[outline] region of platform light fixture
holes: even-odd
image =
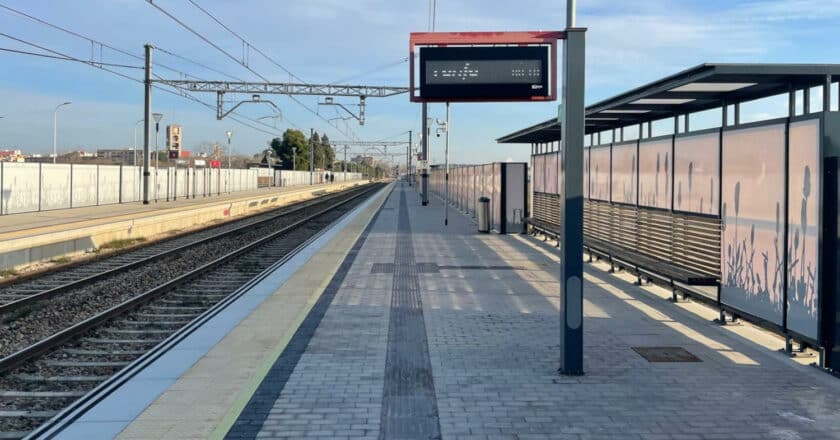
[[[637,104],[645,105],[643,104],[654,105],[678,105],[688,103],[696,100],[695,99],[687,98],[644,98],[631,102],[630,104]]]
[[[753,86],[758,83],[743,83],[739,82],[725,83],[703,82],[694,82],[668,90],[671,92],[729,92]]]
[[[58,105],[54,110],[53,139],[53,162],[55,165],[57,158],[57,114],[59,109],[64,106],[72,104],[68,101]]]
[[[617,109],[613,110],[604,110],[598,113],[607,114],[641,114],[650,112],[652,110],[632,109]]]

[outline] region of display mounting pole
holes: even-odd
[[[563,72],[561,124],[561,134],[564,169],[562,182],[561,216],[564,220],[561,227],[561,246],[562,250],[560,270],[561,290],[560,312],[561,328],[560,374],[574,376],[583,374],[583,240],[583,153],[584,123],[585,49],[585,29],[575,28],[575,0],[567,0],[567,26],[563,54]],[[558,161],[558,175],[562,172]]]
[[[409,142],[407,148],[407,159],[406,172],[409,186],[412,186],[411,169],[412,144],[412,130],[409,130]]]

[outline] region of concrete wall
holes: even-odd
[[[0,163],[0,215],[47,210],[142,201],[142,167],[111,165],[11,163]],[[149,194],[150,200],[170,200],[176,197],[202,197],[258,189],[258,176],[274,176],[274,186],[287,186],[306,185],[310,184],[310,173],[306,171],[284,171],[280,172],[266,168],[242,169],[176,168],[161,168],[156,172],[154,167],[150,167],[150,177]],[[324,172],[315,172],[314,184],[324,183]],[[347,181],[361,180],[361,173],[347,173]],[[336,183],[345,181],[343,173],[339,172],[334,174]]]
[[[91,220],[39,229],[49,231],[31,235],[25,233],[9,233],[2,239],[3,245],[0,255],[0,270],[26,266],[33,263],[59,257],[77,254],[97,248],[110,241],[143,237],[150,240],[167,236],[172,231],[189,229],[275,207],[313,198],[323,194],[363,184],[359,182],[347,182],[312,189],[302,186],[298,189],[281,192],[268,192],[263,194],[244,196],[232,200],[216,201],[209,199],[204,203],[154,212],[145,212]]]

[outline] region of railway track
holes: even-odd
[[[203,316],[231,301],[234,294],[265,270],[285,258],[382,186],[374,185],[355,189],[332,198],[308,205],[303,215],[273,231],[243,242],[235,248],[150,289],[134,294],[124,301],[72,325],[62,329],[0,360],[0,439],[16,439],[24,437],[139,358],[150,353],[165,340]]]
[[[91,261],[69,266],[38,276],[0,284],[0,315],[29,306],[34,303],[64,293],[71,289],[90,284],[107,277],[162,258],[204,243],[230,235],[251,227],[273,221],[279,218],[296,212],[322,200],[337,198],[340,192],[312,200],[306,201],[283,207],[242,219],[229,222],[170,239],[159,241],[131,250]]]

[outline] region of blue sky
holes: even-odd
[[[754,1],[690,0],[579,0],[578,25],[587,27],[587,104],[703,62],[840,63],[840,0],[758,0]],[[195,0],[306,82],[327,83],[350,77],[353,83],[407,86],[409,65],[397,61],[407,56],[408,33],[427,30],[427,0],[237,0]],[[52,111],[57,103],[74,101],[60,112],[59,150],[123,147],[132,145],[134,124],[142,115],[143,86],[82,64],[0,53],[0,141],[0,146],[17,146],[28,152],[48,152],[52,143]],[[140,55],[146,41],[238,77],[257,81],[255,76],[180,27],[143,0],[0,0],[0,3]],[[452,104],[452,162],[467,163],[528,159],[529,146],[497,145],[494,138],[557,114],[555,103]],[[558,0],[437,0],[436,31],[520,30],[560,30],[565,23],[565,3]],[[263,148],[271,136],[227,120],[217,121],[212,110],[178,97],[155,92],[154,109],[165,114],[164,122],[183,124],[185,147],[192,150],[201,142],[223,141],[225,129],[233,129],[235,150],[251,153]],[[420,129],[420,107],[405,96],[368,100],[366,126],[347,125],[361,140],[404,139],[403,131]],[[0,9],[0,31],[80,58],[91,58],[91,43],[52,30]],[[184,0],[154,0],[237,56],[242,52],[241,44]],[[277,123],[277,133],[291,126],[326,132],[333,140],[346,137],[285,96],[274,98],[286,119]],[[202,78],[223,79],[217,74],[158,52],[157,61]],[[291,81],[288,74],[252,53],[249,66],[275,81]],[[243,106],[243,114],[256,118],[273,114],[268,105]],[[140,61],[106,50],[102,61],[138,65]],[[442,141],[432,138],[432,161],[442,161]],[[0,48],[32,49],[0,36]],[[444,105],[431,105],[429,115],[443,119]],[[328,118],[336,117],[335,108],[322,107],[319,112]],[[310,108],[317,108],[317,97],[300,97]],[[142,78],[141,70],[123,70],[134,78]],[[158,70],[163,77],[178,78],[176,73]],[[200,97],[212,103],[213,94]],[[390,64],[389,68],[370,70]]]

